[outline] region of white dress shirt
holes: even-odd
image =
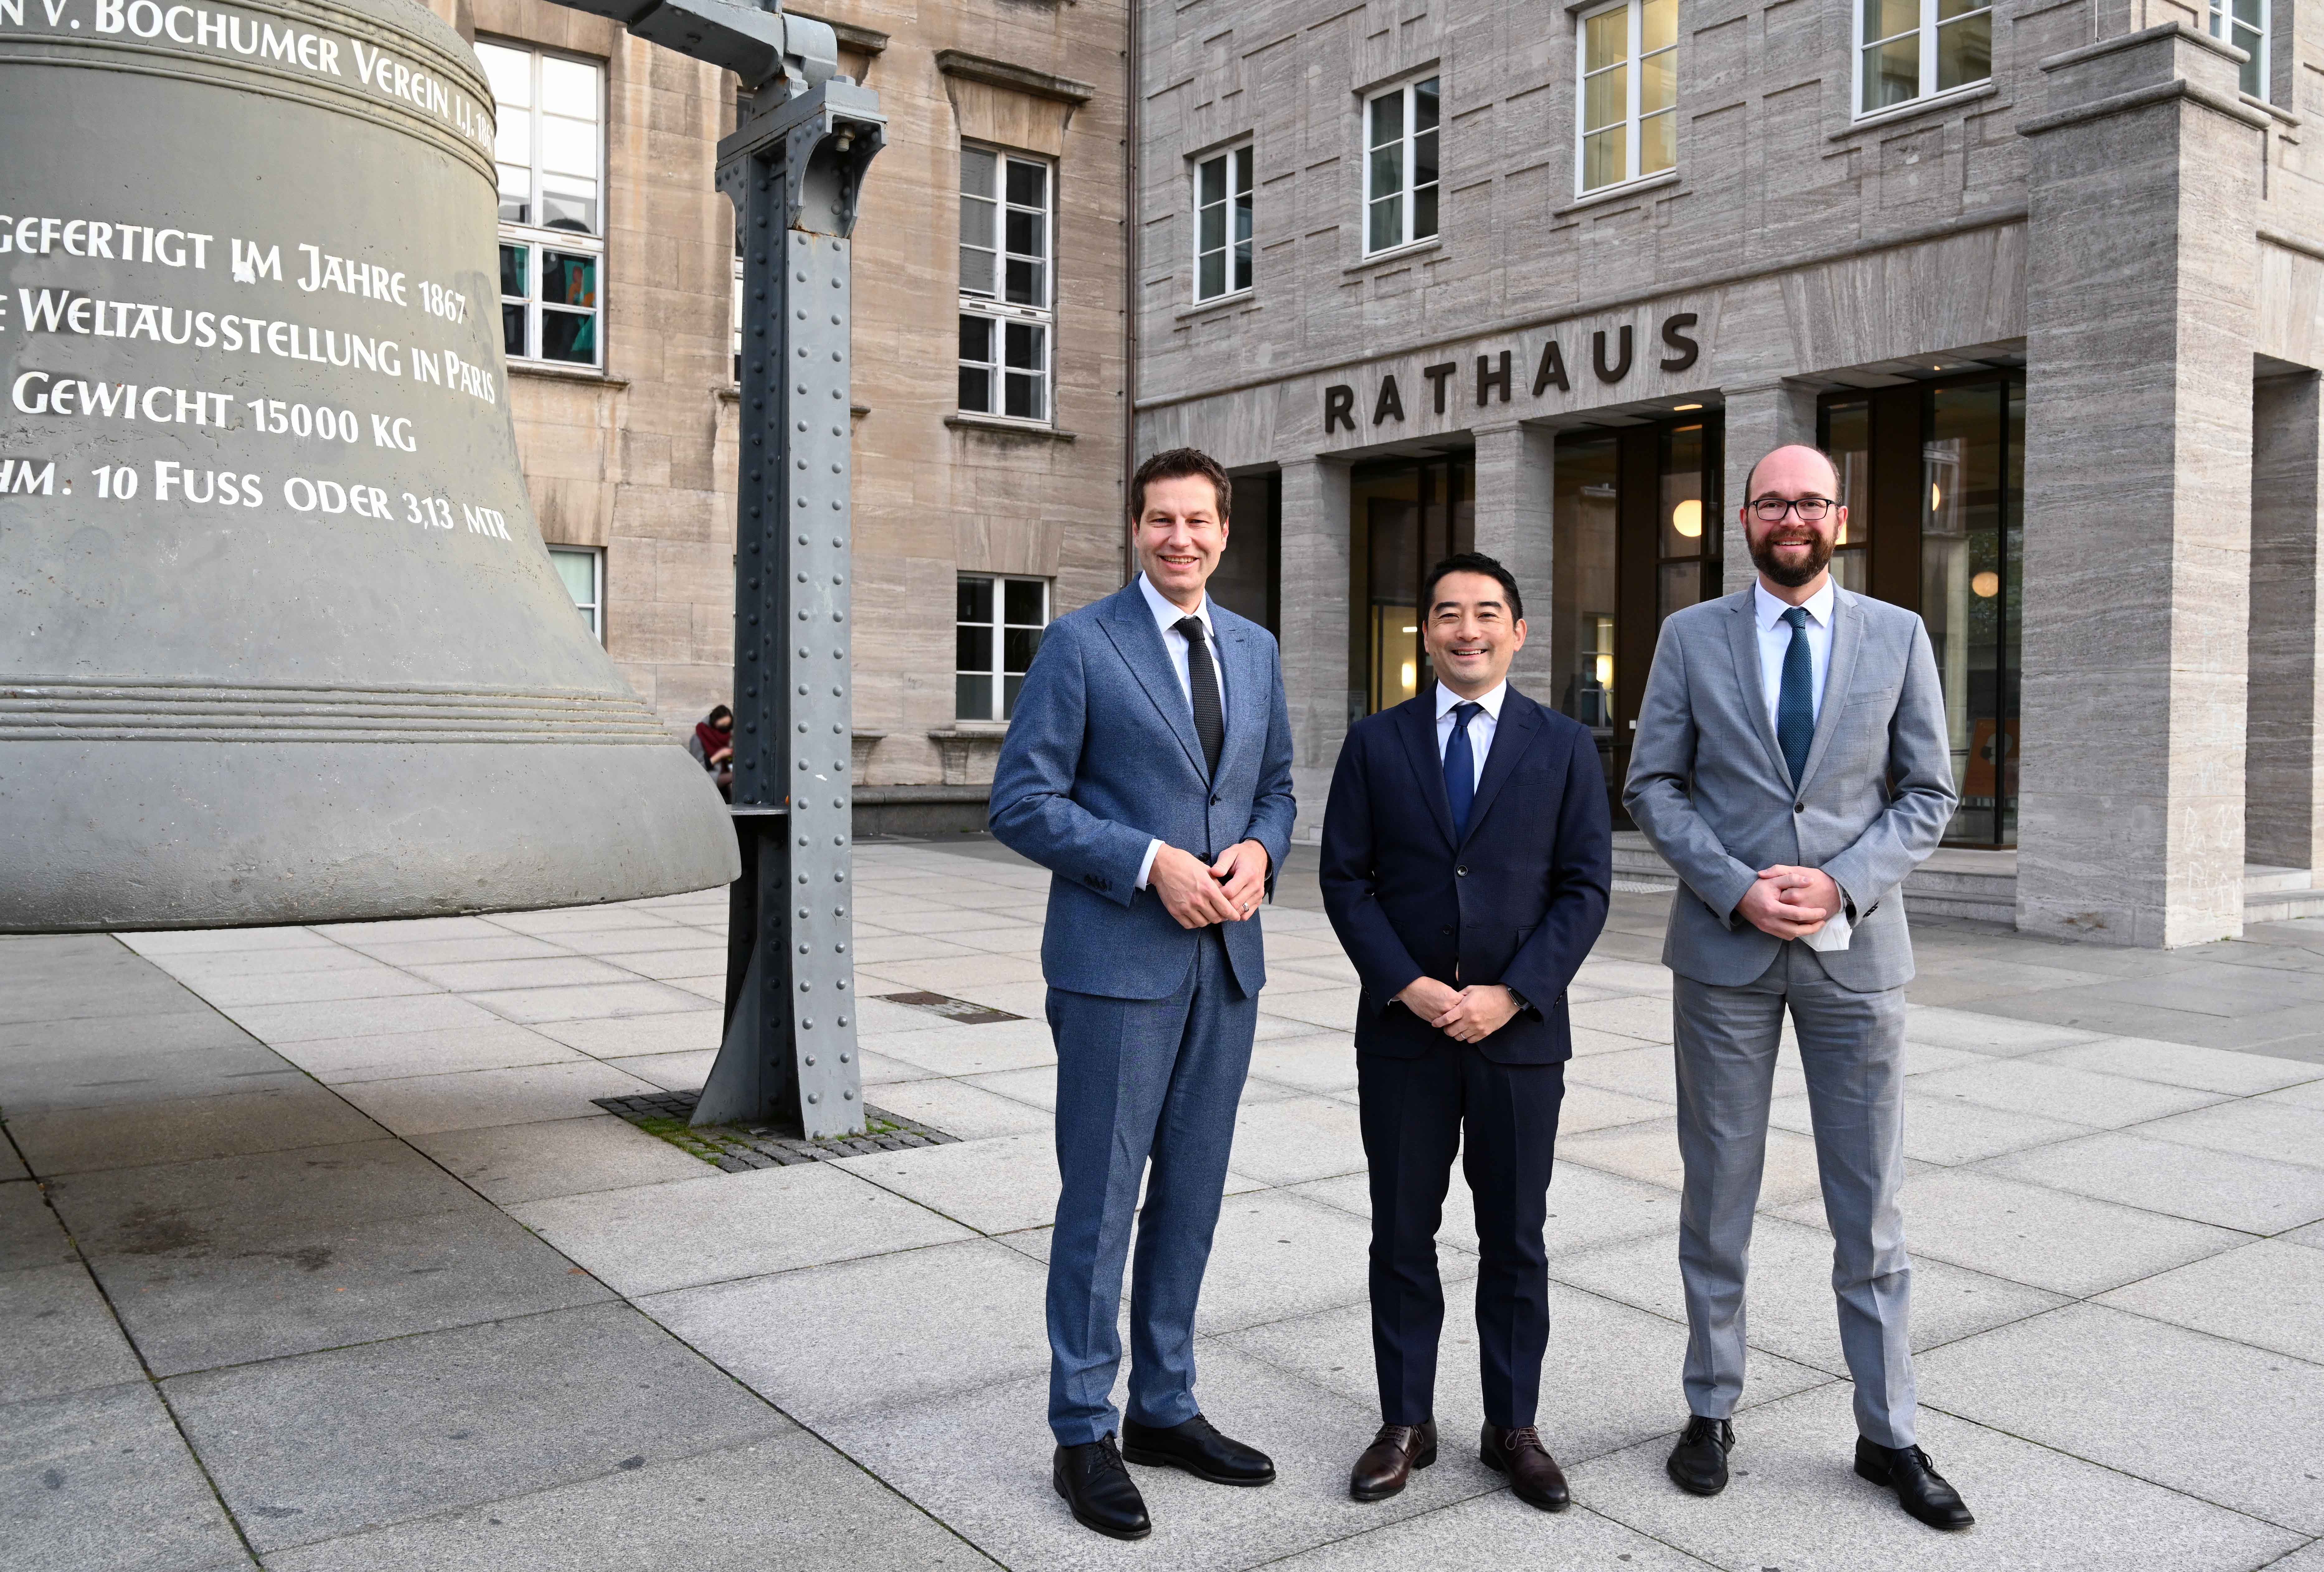
[[[1149,610],[1154,616],[1180,688],[1192,710],[1188,641],[1176,624],[1190,615],[1198,618],[1204,626],[1220,703],[1222,726],[1226,716],[1226,682],[1210,603],[1205,596],[1199,606],[1190,613],[1176,606],[1155,588],[1142,571],[1136,580]],[[1147,889],[1153,862],[1164,843],[1158,838],[1150,840],[1137,879],[1137,888]]]
[[[1753,593],[1765,700],[1771,724],[1776,724],[1784,666],[1794,633],[1783,615],[1790,607],[1755,580]],[[1808,643],[1812,667],[1811,694],[1812,716],[1819,719],[1830,660],[1835,588],[1829,578],[1821,588],[1803,605],[1808,615],[1804,633]]]
[[[1506,680],[1475,701],[1466,700],[1440,682],[1436,685],[1436,738],[1441,763],[1448,749],[1454,727],[1454,709],[1463,702],[1475,702],[1483,707],[1466,727],[1472,756],[1472,788],[1480,783],[1498,725],[1498,717],[1508,693]]]

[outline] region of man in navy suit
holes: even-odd
[[[1176,1466],[1219,1484],[1259,1486],[1275,1477],[1268,1457],[1217,1432],[1194,1400],[1193,1322],[1222,1196],[1265,975],[1259,910],[1281,865],[1294,818],[1291,734],[1275,640],[1262,628],[1207,600],[1205,587],[1228,538],[1231,482],[1208,456],[1183,448],[1148,458],[1130,483],[1131,530],[1141,574],[1127,587],[1050,625],[1024,682],[995,772],[990,825],[1000,840],[1054,872],[1042,954],[1058,1064],[1056,1137],[1061,1180],[1047,1291],[1054,1485],[1081,1523],[1118,1539],[1144,1538],[1150,1519],[1123,1461]],[[1119,1447],[1111,1392],[1120,1360],[1118,1305],[1141,1179],[1147,1184],[1132,1275],[1131,1370]]]
[[[1338,763],[1323,825],[1321,886],[1329,917],[1363,985],[1355,1037],[1372,1213],[1370,1290],[1383,1427],[1351,1470],[1351,1493],[1360,1502],[1393,1496],[1437,1455],[1432,1391],[1444,1304],[1434,1246],[1456,1148],[1473,1196],[1481,1263],[1476,1299],[1485,1418],[1480,1454],[1528,1504],[1557,1512],[1571,1503],[1565,1477],[1534,1428],[1548,1326],[1544,1228],[1565,1063],[1572,1056],[1565,991],[1604,925],[1611,881],[1608,789],[1591,733],[1508,687],[1506,674],[1526,633],[1517,582],[1499,561],[1471,551],[1439,562],[1424,588],[1423,641],[1438,679],[1426,692],[1351,726]]]

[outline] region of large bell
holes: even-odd
[[[736,841],[715,787],[626,685],[577,615],[542,546],[519,467],[501,348],[492,96],[474,54],[448,27],[408,0],[29,0],[0,7],[0,931],[362,920],[590,902],[706,887],[736,876]]]

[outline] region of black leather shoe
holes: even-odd
[[[1547,1512],[1563,1512],[1571,1503],[1570,1489],[1561,1468],[1542,1443],[1534,1426],[1504,1429],[1488,1423],[1480,1430],[1480,1461],[1509,1478],[1513,1493],[1529,1504]]]
[[[1094,1443],[1056,1447],[1053,1465],[1053,1484],[1058,1494],[1065,1500],[1075,1520],[1090,1529],[1118,1540],[1131,1540],[1147,1538],[1152,1527],[1143,1501],[1111,1433]]]
[[[1404,1489],[1413,1471],[1431,1466],[1437,1458],[1437,1432],[1433,1419],[1416,1426],[1384,1425],[1353,1466],[1351,1476],[1351,1495],[1355,1501],[1368,1503],[1387,1499]]]
[[[1727,1458],[1734,1445],[1734,1432],[1730,1421],[1693,1415],[1665,1464],[1667,1475],[1683,1490],[1700,1496],[1715,1495],[1725,1488],[1729,1481]]]
[[[1125,1419],[1122,1433],[1124,1458],[1142,1466],[1175,1466],[1213,1483],[1240,1486],[1258,1486],[1271,1483],[1277,1475],[1270,1459],[1261,1452],[1223,1436],[1199,1413],[1180,1425],[1166,1428],[1150,1427]]]
[[[1859,1436],[1856,1446],[1855,1473],[1869,1482],[1894,1490],[1905,1512],[1930,1527],[1956,1531],[1974,1525],[1975,1519],[1956,1490],[1933,1468],[1926,1454],[1916,1446],[1899,1448],[1883,1447]]]

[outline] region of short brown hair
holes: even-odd
[[[1209,455],[1192,448],[1179,448],[1157,452],[1143,461],[1133,475],[1130,487],[1130,516],[1132,522],[1141,520],[1147,485],[1155,480],[1197,476],[1208,479],[1213,485],[1219,516],[1224,522],[1231,514],[1232,483],[1224,469]]]

